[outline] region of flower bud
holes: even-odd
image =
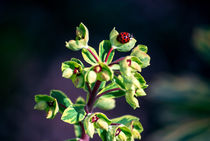
[[[96,122],[96,126],[105,130],[108,131],[108,123],[102,119],[100,117]]]
[[[137,89],[136,92],[136,96],[146,96],[146,94],[142,88],[141,89]]]
[[[135,139],[141,139],[141,136],[139,132],[135,129],[134,130],[133,128],[132,133]]]
[[[47,113],[47,117],[45,118],[49,118],[48,119],[52,117],[53,115],[53,109],[51,107]]]
[[[62,76],[62,77],[66,78],[70,78],[72,76],[73,72],[73,70],[69,68],[68,68],[64,70]]]
[[[108,71],[103,71],[100,75],[100,79],[103,81],[109,81],[110,79],[110,77]]]
[[[131,68],[132,68],[140,72],[141,72],[141,68],[139,64],[133,61],[131,63]]]
[[[127,139],[126,135],[122,132],[120,132],[120,135],[119,133],[118,137],[120,140],[121,141],[127,141]]]
[[[121,141],[126,141],[127,139],[126,135],[122,132],[120,128],[118,128],[115,133],[116,138],[117,138]]]
[[[94,83],[96,80],[97,76],[95,72],[94,71],[90,71],[88,75],[88,78],[87,79],[89,83]]]
[[[97,73],[98,73],[102,71],[102,67],[98,65],[94,67],[94,71]]]
[[[47,107],[47,102],[45,101],[41,101],[37,103],[34,107],[34,109],[39,110],[45,110]]]

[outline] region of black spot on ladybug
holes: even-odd
[[[131,37],[133,36],[129,33],[125,32],[121,32],[117,37],[117,41],[118,41],[123,44],[129,42]]]

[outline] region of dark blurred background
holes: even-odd
[[[148,96],[139,98],[141,108],[134,110],[126,103],[124,98],[117,99],[117,107],[113,110],[109,112],[105,111],[109,118],[112,118],[126,114],[132,114],[139,117],[144,127],[144,131],[142,137],[142,141],[206,141],[210,139],[210,102],[209,89],[210,67],[210,10],[209,5],[206,1],[198,0],[115,0],[108,0],[104,1],[96,0],[67,0],[54,2],[34,0],[16,1],[0,0],[0,32],[1,86],[0,101],[1,105],[0,128],[0,141],[60,141],[74,137],[73,126],[65,123],[60,120],[60,115],[53,120],[49,120],[45,119],[45,113],[33,110],[35,94],[48,94],[51,89],[58,89],[63,91],[74,101],[78,95],[85,97],[86,93],[75,88],[70,80],[62,78],[60,68],[62,62],[68,60],[73,57],[81,58],[80,52],[73,52],[65,48],[65,41],[75,38],[75,28],[81,21],[88,27],[90,34],[90,45],[98,50],[98,45],[100,41],[109,38],[109,34],[113,27],[116,27],[118,31],[123,32],[124,31],[132,33],[137,40],[137,43],[147,45],[149,50],[148,54],[151,56],[151,66],[143,70],[142,74],[145,78],[150,86],[146,90]],[[123,55],[127,55],[130,53],[116,53],[115,59]],[[93,140],[99,140],[96,136]]]

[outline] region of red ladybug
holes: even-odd
[[[117,37],[117,41],[118,41],[123,44],[129,42],[132,37],[132,35],[130,33],[126,32],[121,32]]]

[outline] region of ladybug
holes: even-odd
[[[123,44],[129,42],[132,37],[133,37],[130,33],[126,32],[121,32],[117,37],[117,41],[118,41]]]

